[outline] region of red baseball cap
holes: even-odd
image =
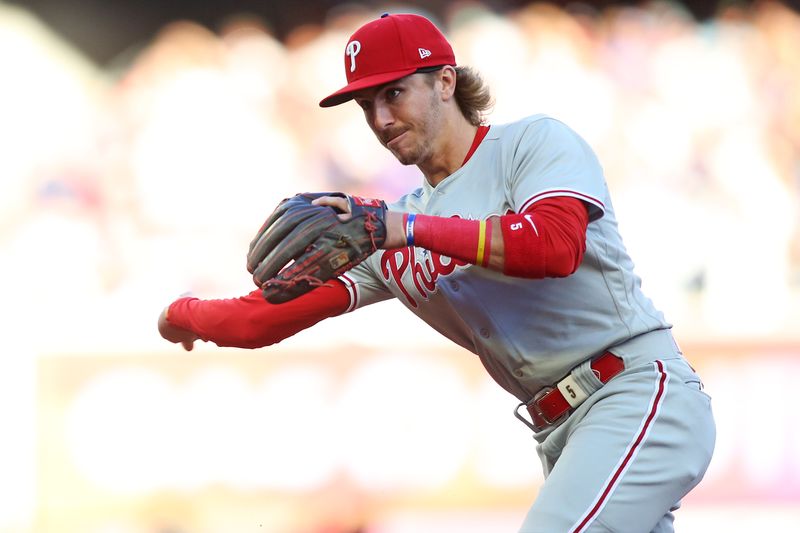
[[[413,73],[422,68],[449,65],[456,65],[454,53],[451,46],[439,29],[427,18],[413,14],[387,14],[359,28],[350,38],[345,48],[344,63],[348,84],[319,102],[320,107],[331,107],[351,100],[353,92],[397,80]]]

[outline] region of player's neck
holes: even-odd
[[[460,168],[471,146],[478,128],[469,123],[460,112],[452,113],[450,120],[445,121],[442,130],[435,140],[432,155],[429,159],[417,165],[430,185],[436,186],[447,177]]]

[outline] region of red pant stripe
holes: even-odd
[[[576,533],[583,531],[598,515],[607,502],[608,498],[635,457],[649,432],[661,406],[666,391],[668,376],[664,370],[662,362],[657,360],[655,364],[658,370],[657,383],[648,411],[635,437],[623,458],[605,484],[593,506],[577,524],[569,532]]]

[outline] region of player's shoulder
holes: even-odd
[[[405,194],[395,201],[386,203],[390,210],[397,210],[407,212],[416,212],[422,209],[424,191],[422,187],[420,187],[415,190]]]
[[[528,135],[535,135],[539,134],[544,135],[551,132],[562,131],[572,133],[573,130],[563,122],[554,117],[543,113],[530,115],[511,122],[491,126],[489,135],[499,139],[518,138]]]

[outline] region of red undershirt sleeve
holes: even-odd
[[[271,304],[265,300],[260,289],[255,290],[246,296],[229,299],[201,300],[196,298],[181,298],[172,303],[168,310],[168,323],[192,331],[202,339],[224,347],[257,348],[276,343],[327,318],[344,313],[350,302],[349,292],[339,280],[333,280],[327,284],[291,301],[281,304]]]
[[[588,225],[588,210],[581,200],[565,196],[560,196],[539,200],[521,214],[505,215],[500,218],[504,247],[504,273],[511,276],[539,279],[547,277],[566,277],[575,272],[581,263],[586,249],[586,232]]]
[[[414,240],[416,245],[444,255],[484,266],[488,263],[491,229],[492,224],[500,223],[503,237],[504,273],[511,276],[538,279],[549,277],[565,277],[575,272],[583,259],[588,221],[588,211],[582,201],[568,196],[558,196],[537,201],[523,213],[506,215],[484,221],[439,217],[417,214],[414,224]]]

